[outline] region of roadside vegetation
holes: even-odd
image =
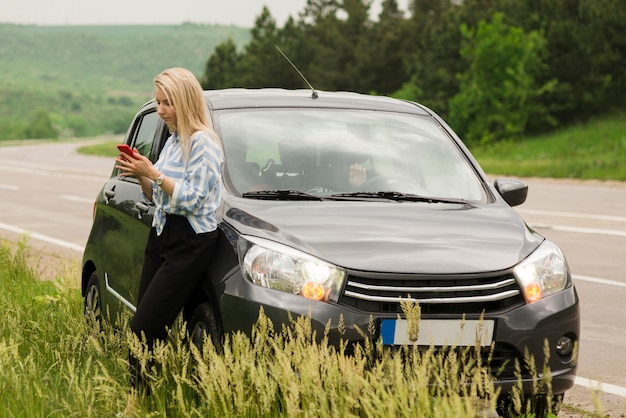
[[[372,339],[349,356],[345,346],[336,349],[326,344],[325,336],[315,336],[306,317],[296,319],[277,332],[262,311],[250,338],[240,333],[229,335],[218,350],[207,340],[200,350],[188,345],[181,332],[172,329],[170,341],[157,347],[154,352],[161,370],[148,370],[150,395],[140,394],[133,414],[123,415],[130,389],[127,362],[129,347],[143,359],[148,360],[143,347],[128,329],[125,317],[118,323],[117,330],[86,320],[76,279],[78,266],[66,265],[53,280],[40,280],[37,270],[37,256],[24,238],[16,245],[0,242],[0,314],[4,320],[0,322],[0,402],[3,406],[2,416],[90,417],[111,416],[176,416],[187,417],[228,416],[285,416],[294,417],[317,416],[364,416],[477,417],[492,414],[498,394],[484,364],[473,348],[443,355],[432,350],[421,353],[411,349],[389,352]],[[515,416],[523,416],[528,405],[517,395]],[[408,316],[419,322],[419,310],[407,308]],[[361,330],[365,336],[372,334],[370,330]],[[549,391],[549,381],[541,383]]]
[[[161,25],[61,26],[38,26],[0,23],[0,120],[0,140],[85,137],[124,133],[139,106],[149,100],[153,93],[152,78],[166,67],[182,66],[200,74],[208,55],[217,43],[230,38],[236,46],[241,46],[249,40],[249,29],[234,26],[201,24]]]
[[[560,0],[542,0],[542,13],[537,12],[535,3],[504,0],[496,2],[472,1],[414,1],[408,18],[399,12],[396,1],[385,1],[378,23],[369,22],[364,1],[335,2],[310,0],[301,17],[277,28],[269,9],[262,9],[253,29],[187,24],[179,26],[44,27],[0,24],[0,86],[0,139],[65,138],[124,134],[138,106],[151,97],[152,77],[166,67],[180,65],[190,68],[208,88],[237,87],[270,87],[303,88],[303,81],[274,49],[278,43],[316,88],[390,95],[422,102],[444,116],[465,140],[487,173],[497,175],[614,180],[626,181],[626,113],[625,108],[626,10],[620,0],[578,1],[575,7]],[[408,351],[387,352],[375,340],[352,355],[316,342],[306,318],[300,318],[276,333],[262,312],[252,336],[230,335],[218,351],[208,341],[201,350],[188,347],[182,334],[172,331],[172,340],[155,351],[163,370],[149,371],[151,396],[140,396],[136,416],[415,416],[426,417],[481,416],[494,410],[497,394],[480,360],[469,350],[458,357]],[[123,415],[129,390],[127,363],[129,346],[139,353],[142,349],[121,319],[116,330],[84,320],[77,265],[66,264],[48,280],[41,280],[38,256],[23,238],[17,245],[0,244],[0,416],[91,417]],[[98,140],[80,152],[114,157],[116,140]],[[515,415],[522,416],[527,406],[517,398]],[[478,382],[466,388],[463,383],[470,380]],[[447,384],[428,386],[430,380]],[[591,59],[579,59],[596,50]]]
[[[521,177],[538,177],[609,180],[626,181],[626,111],[617,111],[605,116],[593,118],[547,134],[527,137],[518,141],[501,141],[490,144],[470,146],[470,149],[481,165],[485,172],[495,175],[505,175]]]
[[[626,9],[622,0],[542,0],[538,1],[412,0],[404,11],[395,0],[382,0],[379,16],[370,15],[371,0],[308,0],[302,10],[279,27],[269,6],[260,6],[253,28],[185,23],[177,26],[66,26],[0,25],[0,123],[0,139],[81,137],[124,133],[136,108],[152,96],[152,78],[165,67],[182,66],[189,68],[207,89],[239,87],[251,88],[270,87],[293,89],[308,88],[303,79],[276,49],[278,45],[317,90],[343,90],[398,97],[422,103],[442,115],[469,145],[483,145],[506,141],[519,141],[532,135],[560,130],[580,121],[626,107],[626,71]]]
[[[398,97],[422,103],[444,117],[467,144],[483,145],[505,140],[517,141],[534,134],[549,132],[626,106],[623,92],[626,88],[626,10],[623,0],[543,0],[531,1],[509,0],[488,1],[482,0],[412,0],[404,11],[397,0],[382,0],[378,19],[371,19],[369,15],[370,0],[337,1],[308,0],[302,12],[282,27],[277,26],[269,6],[263,9],[251,30],[251,39],[241,50],[231,41],[221,42],[209,57],[201,80],[204,88],[247,87],[307,88],[304,81],[276,51],[276,44],[294,62],[312,85],[319,90],[344,90]]]

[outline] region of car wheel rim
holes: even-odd
[[[85,314],[88,316],[92,316],[96,319],[100,319],[101,310],[99,292],[96,286],[91,286],[88,290],[85,297]]]

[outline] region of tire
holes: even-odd
[[[557,416],[563,401],[564,394],[553,395],[549,403],[549,397],[544,394],[532,395],[528,394],[524,395],[524,400],[522,406],[522,411],[516,412],[514,409],[512,401],[507,393],[499,398],[497,404],[497,412],[500,417],[517,417],[521,414],[534,414],[534,418],[544,418],[550,416]],[[530,406],[526,411],[528,402]]]
[[[202,350],[205,338],[210,338],[212,343],[218,352],[221,348],[221,330],[218,322],[211,305],[209,302],[203,302],[195,308],[189,323],[191,343],[192,343],[200,350]]]
[[[101,291],[99,285],[99,281],[96,273],[94,271],[90,277],[85,291],[85,295],[83,299],[84,305],[84,313],[88,321],[94,320],[100,326],[102,326],[102,306]]]

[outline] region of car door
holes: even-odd
[[[136,302],[144,257],[145,249],[155,210],[155,206],[153,202],[146,201],[141,191],[133,206],[133,221],[131,226],[133,238],[132,275],[129,279],[129,283],[124,283],[124,289],[128,294],[134,306]],[[154,111],[143,116],[142,123],[138,130],[135,138],[134,145],[142,154],[150,159],[153,163],[157,160],[161,150],[170,133],[166,126]],[[138,182],[137,178],[129,178],[128,181]]]
[[[120,169],[114,173],[105,187],[104,193],[108,198],[105,210],[107,214],[107,224],[103,230],[107,231],[103,239],[110,241],[102,247],[107,249],[105,264],[105,278],[107,290],[132,311],[136,307],[137,294],[143,259],[143,255],[154,212],[154,205],[144,199],[138,179],[132,176],[126,177],[120,176]],[[158,152],[164,132],[164,126],[153,108],[137,115],[125,141],[129,145],[154,162],[158,157]]]

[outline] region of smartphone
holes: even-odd
[[[132,149],[126,144],[118,144],[117,147],[119,151],[127,154],[134,157],[134,153]]]

